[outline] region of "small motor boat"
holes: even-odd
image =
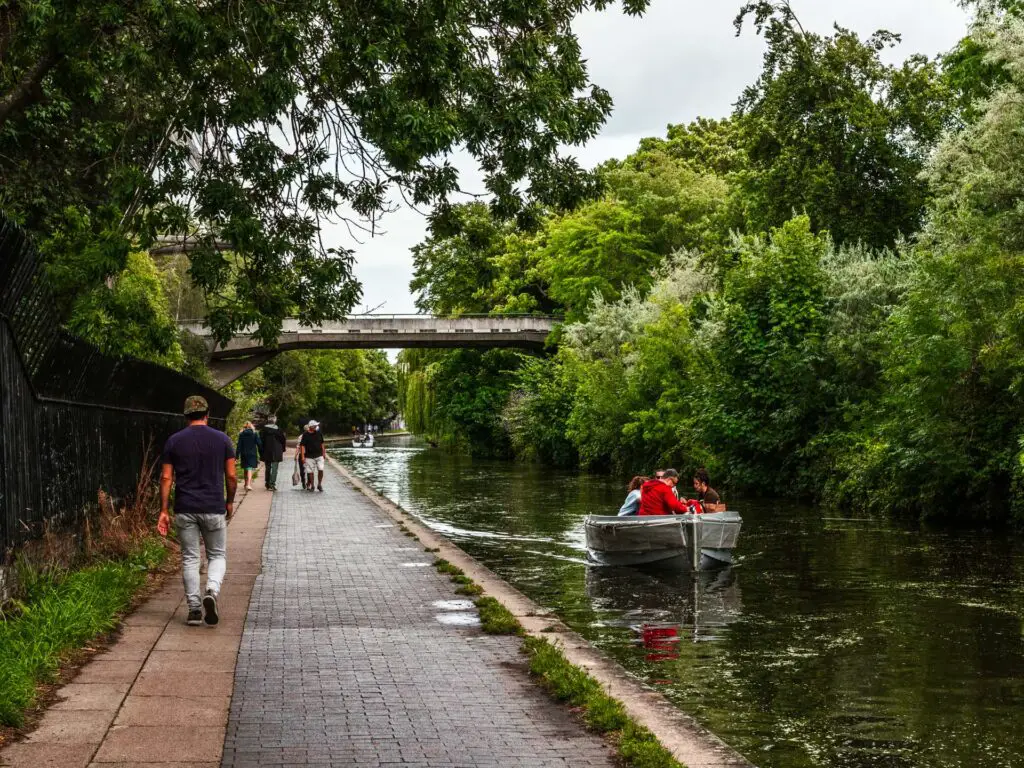
[[[592,564],[604,566],[638,566],[645,565],[699,571],[730,565],[733,561],[733,553],[743,521],[738,512],[727,511],[714,513],[656,516],[586,516],[584,524],[588,557]]]
[[[364,435],[359,435],[353,438],[352,445],[353,447],[372,448],[374,444],[374,439],[372,434],[368,433]]]

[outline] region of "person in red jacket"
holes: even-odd
[[[662,477],[644,483],[642,487],[639,514],[641,516],[679,514],[686,514],[691,510],[685,502],[677,499],[673,490],[679,480],[679,473],[673,469],[666,469]]]

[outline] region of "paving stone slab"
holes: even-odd
[[[46,713],[27,739],[27,743],[55,743],[67,745],[99,745],[114,717],[114,711],[76,710],[51,710]]]
[[[118,713],[115,721],[116,725],[129,725],[186,727],[196,724],[226,726],[230,698],[226,696],[183,699],[169,696],[129,696]]]
[[[121,703],[130,686],[128,682],[114,683],[82,683],[74,682],[62,687],[58,692],[59,700],[50,708],[56,710],[93,710],[116,711]]]
[[[0,756],[0,766],[7,768],[86,768],[95,749],[95,745],[77,745],[23,742],[6,746]]]
[[[190,727],[170,729],[166,726],[114,726],[108,733],[103,743],[93,759],[96,764],[126,762],[133,764],[143,762],[213,762],[221,758],[223,729],[216,726],[205,726],[194,723]]]
[[[134,681],[142,666],[142,660],[118,658],[110,658],[105,654],[97,657],[89,662],[74,678],[75,683],[130,683]]]

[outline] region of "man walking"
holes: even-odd
[[[226,568],[227,521],[234,515],[233,503],[237,487],[234,446],[227,435],[208,426],[209,406],[202,396],[191,396],[185,400],[184,413],[189,425],[171,436],[164,446],[160,484],[161,508],[157,529],[162,536],[167,536],[170,524],[168,508],[171,485],[175,485],[175,522],[181,551],[184,587],[189,609],[186,624],[197,627],[204,621],[210,626],[219,622],[217,599]],[[200,536],[205,544],[208,563],[207,590],[200,600]]]
[[[280,464],[283,459],[284,452],[286,445],[286,437],[283,430],[278,427],[276,416],[269,416],[266,423],[260,431],[262,458],[265,464],[265,483],[268,490],[277,491],[277,477]]]
[[[304,464],[308,491],[314,491],[314,472],[317,480],[317,490],[323,493],[323,480],[325,463],[322,434],[318,431],[319,423],[312,419],[306,426],[306,430],[301,437],[299,445],[300,459]]]

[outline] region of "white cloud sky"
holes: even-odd
[[[732,24],[742,0],[653,0],[646,16],[632,19],[615,10],[583,15],[575,22],[592,80],[608,90],[615,100],[615,111],[598,137],[574,153],[587,166],[632,152],[641,137],[663,135],[667,124],[687,122],[699,116],[720,117],[729,114],[738,95],[760,72],[763,44],[750,27],[737,39]],[[805,28],[826,33],[835,22],[864,36],[882,28],[902,34],[903,42],[890,56],[896,61],[918,52],[932,57],[951,48],[966,33],[967,17],[953,0],[793,0],[793,7]],[[424,216],[405,208],[387,217],[383,223],[384,233],[357,246],[342,227],[324,231],[326,241],[356,248],[356,275],[363,285],[362,311],[384,304],[377,312],[396,313],[416,312],[408,286],[413,271],[410,248],[422,240],[426,230]]]

